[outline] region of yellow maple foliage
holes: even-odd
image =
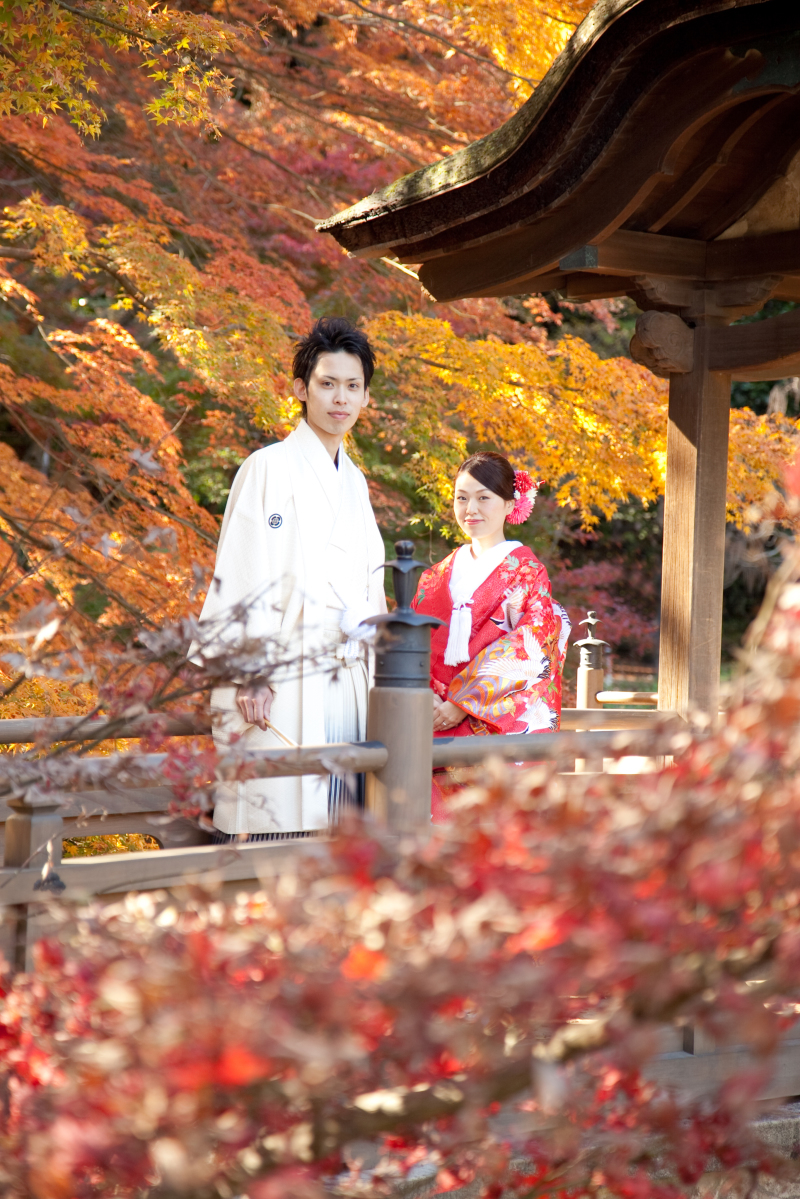
[[[212,16],[151,4],[144,0],[105,0],[89,9],[45,0],[18,0],[4,7],[0,28],[0,115],[37,114],[47,119],[63,111],[84,134],[98,135],[105,115],[96,100],[99,90],[96,73],[111,71],[101,52],[101,40],[118,53],[137,52],[140,69],[158,86],[147,110],[158,124],[169,120],[212,121],[210,100],[224,96],[231,82],[212,60],[234,46],[238,39],[233,30]]]
[[[466,7],[449,1],[446,7],[455,24],[471,42],[488,49],[493,60],[517,77],[510,85],[516,98],[521,101],[527,99],[581,22],[595,5],[595,0],[572,0],[526,4],[515,3],[511,0],[478,0]]]
[[[444,516],[451,500],[453,471],[467,453],[469,442],[497,447],[550,484],[559,504],[577,509],[586,528],[597,524],[601,514],[611,518],[620,503],[633,494],[648,505],[664,491],[668,384],[628,359],[599,359],[584,340],[569,336],[556,343],[510,343],[458,337],[446,321],[388,312],[366,323],[380,353],[381,372],[391,385],[377,388],[385,406],[400,398],[403,434],[409,465],[434,514]],[[797,448],[798,422],[780,416],[758,417],[747,409],[732,411],[728,508],[729,518],[741,528],[749,510],[773,486]],[[381,441],[380,417],[373,416],[375,434]]]

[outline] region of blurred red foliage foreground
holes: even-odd
[[[60,910],[61,934],[38,944],[35,974],[8,981],[0,1012],[2,1071],[0,1179],[3,1195],[58,1199],[139,1195],[269,1199],[317,1199],[324,1194],[387,1195],[413,1169],[434,1171],[439,1191],[478,1179],[488,1196],[593,1195],[667,1199],[691,1188],[709,1167],[792,1177],[796,1166],[760,1141],[751,1124],[783,1038],[800,1013],[800,587],[796,562],[788,562],[751,639],[746,670],[721,732],[674,737],[674,764],[650,776],[564,776],[544,766],[511,776],[489,766],[482,784],[462,793],[452,823],[419,842],[391,840],[357,825],[330,844],[305,850],[281,876],[230,904],[200,892],[179,901],[162,892],[80,911]],[[747,1064],[715,1090],[667,1090],[652,1081],[652,1062],[670,1029],[702,1029],[721,1046],[748,1046]]]

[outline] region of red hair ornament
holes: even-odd
[[[509,524],[518,525],[526,521],[533,511],[538,491],[544,480],[534,482],[525,470],[516,470],[514,478],[515,487],[514,492],[515,506],[506,519]]]

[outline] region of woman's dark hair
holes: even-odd
[[[468,473],[486,488],[507,501],[514,500],[515,480],[515,472],[509,461],[503,456],[495,452],[487,451],[474,454],[462,463],[455,478],[464,473]]]
[[[325,353],[346,352],[359,357],[363,368],[365,387],[369,386],[375,367],[375,355],[366,335],[355,327],[347,318],[339,316],[319,318],[308,334],[296,343],[293,361],[293,379],[302,379],[306,388],[318,358]],[[306,414],[306,404],[302,403],[304,418]]]

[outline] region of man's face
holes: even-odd
[[[294,380],[294,391],[297,398],[306,404],[306,420],[310,427],[324,439],[331,436],[340,438],[354,426],[362,409],[369,401],[369,390],[365,387],[363,367],[357,355],[342,351],[321,354],[314,367],[307,386],[300,380]]]

